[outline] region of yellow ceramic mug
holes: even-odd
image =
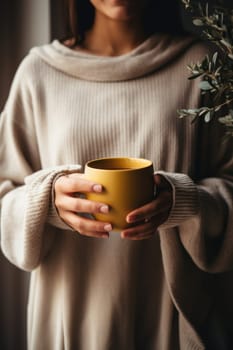
[[[88,162],[85,167],[85,173],[87,178],[103,186],[103,190],[102,193],[88,193],[87,198],[91,200],[105,203],[109,205],[111,211],[107,214],[95,214],[96,220],[110,222],[113,226],[113,231],[119,231],[130,226],[126,221],[127,214],[133,210],[149,202],[153,199],[154,193],[153,166],[152,162],[149,160],[138,158],[103,158],[94,160]]]

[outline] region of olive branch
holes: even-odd
[[[202,36],[216,46],[216,51],[211,55],[206,55],[201,62],[191,63],[187,67],[190,72],[189,80],[201,77],[199,85],[201,94],[208,97],[212,102],[211,106],[203,106],[199,108],[185,109],[178,109],[179,118],[192,117],[194,122],[197,118],[202,117],[206,123],[210,122],[213,118],[217,118],[220,123],[226,128],[226,136],[233,136],[233,8],[227,8],[218,3],[210,7],[208,2],[203,3],[193,0],[181,0],[186,10],[192,13],[193,24],[201,29]]]

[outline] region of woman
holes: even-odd
[[[70,38],[33,49],[20,66],[13,82],[8,101],[2,114],[0,137],[2,216],[2,249],[10,261],[19,267],[32,272],[28,314],[28,349],[114,350],[137,349],[150,350],[205,349],[203,333],[214,295],[210,294],[212,276],[206,272],[219,272],[232,268],[232,254],[228,247],[233,232],[229,222],[232,211],[233,182],[231,150],[222,141],[214,124],[206,126],[201,122],[195,125],[177,118],[176,108],[200,104],[198,82],[188,82],[186,65],[203,57],[206,48],[184,33],[177,19],[178,5],[173,1],[167,2],[165,7],[160,1],[124,0],[68,1]],[[153,201],[127,215],[126,220],[133,225],[119,234],[112,232],[111,222],[99,222],[90,218],[90,214],[109,211],[107,204],[91,202],[84,198],[86,193],[92,191],[102,192],[102,185],[85,180],[81,169],[88,160],[106,156],[130,156],[152,159],[156,171],[154,177],[157,193]]]

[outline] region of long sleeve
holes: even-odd
[[[79,171],[80,165],[55,166],[41,170],[40,157],[35,129],[34,126],[31,90],[24,69],[24,64],[19,69],[14,80],[7,103],[0,119],[0,187],[1,209],[1,246],[4,253],[11,262],[17,266],[25,270],[32,270],[40,263],[52,243],[55,228],[45,229],[49,225],[54,225],[64,229],[70,229],[58,217],[53,209],[52,197],[53,181],[58,174]]]
[[[25,270],[31,270],[37,267],[47,252],[53,240],[53,235],[56,230],[51,228],[46,231],[46,226],[54,223],[53,220],[60,223],[57,226],[64,229],[70,228],[60,220],[50,216],[52,204],[52,191],[54,178],[59,174],[68,173],[80,170],[79,166],[62,166],[57,168],[41,170],[29,176],[25,180],[25,185],[20,186],[12,190],[3,197],[2,204],[1,220],[3,236],[1,241],[2,249],[5,254],[12,263]]]
[[[162,230],[176,227],[178,229],[181,241],[184,246],[196,264],[202,269],[212,272],[219,272],[232,269],[233,265],[233,252],[232,248],[233,232],[232,218],[233,214],[233,158],[232,154],[233,144],[233,139],[223,140],[222,126],[217,121],[205,126],[205,131],[203,140],[200,146],[201,151],[198,155],[198,163],[199,173],[196,180],[192,179],[186,174],[159,172],[162,175],[169,181],[173,189],[173,206],[168,219],[161,227]]]

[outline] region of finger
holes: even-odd
[[[69,197],[70,196],[64,196],[60,199],[60,203],[57,199],[56,203],[56,207],[65,210],[77,213],[79,212],[92,214],[99,213],[107,214],[109,211],[109,206],[103,203],[92,201],[86,199]]]
[[[133,238],[145,236],[149,234],[154,234],[156,230],[157,227],[155,226],[154,222],[143,222],[138,225],[127,229],[122,231],[121,233],[121,237],[124,238]]]
[[[144,222],[140,222],[139,224],[127,229],[122,231],[121,233],[121,237],[124,238],[133,239],[138,237],[142,237],[155,234],[159,226],[166,220],[167,216],[166,214],[165,214],[153,217],[148,221]]]
[[[66,193],[89,192],[100,192],[102,191],[102,187],[101,185],[87,179],[86,179],[84,174],[78,174],[74,173],[76,174],[70,174],[59,177],[56,182],[55,185],[56,190]]]
[[[72,227],[75,231],[77,231],[82,235],[101,238],[108,237],[109,237],[109,232],[112,231],[112,226],[110,223],[97,221],[98,220],[92,220],[76,215],[72,213],[67,213],[64,220],[66,221],[68,225]]]
[[[156,199],[149,203],[131,212],[127,215],[126,220],[128,223],[132,223],[144,220],[153,216],[161,214],[170,210],[172,203],[171,195],[170,192],[162,192]]]
[[[142,240],[148,239],[153,237],[154,236],[154,232],[150,232],[148,233],[140,234],[135,236],[131,236],[123,237],[122,238],[129,240],[137,241]]]
[[[121,238],[131,240],[141,240],[150,238],[156,233],[156,229],[154,226],[146,229],[144,228],[145,229],[139,228],[141,229],[136,231],[132,231],[126,232],[128,231],[123,231],[121,234]]]

